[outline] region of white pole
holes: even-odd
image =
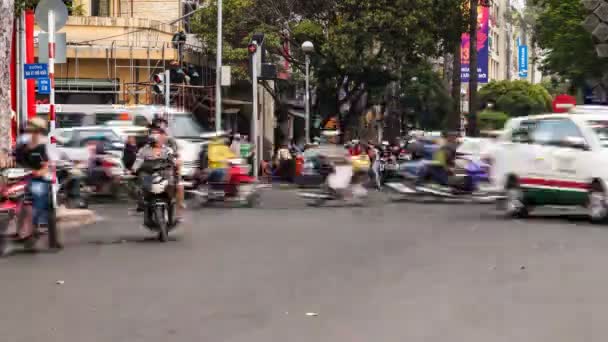
[[[254,156],[252,166],[254,171],[253,175],[257,180],[258,176],[258,173],[260,153],[259,148],[260,144],[258,134],[258,92],[258,85],[257,64],[256,60],[258,52],[256,48],[256,51],[252,57],[253,62],[252,65],[252,80],[253,96],[252,105],[253,109],[252,113],[251,124],[252,143],[254,144]]]
[[[49,10],[48,15],[48,75],[50,82],[49,105],[49,114],[50,132],[55,131],[55,118],[56,114],[55,107],[55,76],[54,72],[55,56],[55,16],[53,10]],[[52,206],[57,209],[57,193],[58,187],[56,173],[56,166],[51,162],[51,166],[53,201]],[[55,140],[51,139],[50,142],[55,150],[56,144]]]
[[[171,92],[170,85],[170,70],[165,70],[164,75],[164,81],[165,109],[165,115],[168,116],[170,111],[170,90]]]
[[[24,67],[22,53],[21,47],[22,43],[20,38],[23,31],[22,23],[20,20],[18,23],[18,29],[19,39],[16,40],[16,65],[15,69],[16,83],[16,98],[17,98],[15,110],[15,114],[17,122],[18,134],[23,126],[23,123],[21,119],[21,105],[22,107],[21,95],[23,91],[21,85],[24,81]]]
[[[221,80],[222,58],[222,44],[223,40],[222,35],[223,15],[222,10],[222,0],[217,0],[217,48],[216,59],[216,96],[215,107],[216,111],[215,122],[216,132],[220,132],[222,129],[222,107]]]
[[[305,140],[307,144],[310,143],[310,94],[309,75],[310,61],[310,57],[307,53],[305,57],[306,69],[306,77],[305,85],[306,89],[305,96]]]

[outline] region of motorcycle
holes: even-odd
[[[14,218],[18,217],[21,209],[27,183],[27,178],[30,174],[30,172],[24,169],[17,168],[13,169],[8,169],[2,172],[3,183],[0,189],[0,224],[2,233],[6,232],[9,225],[14,222]]]
[[[37,225],[33,224],[32,216],[33,218],[32,198],[27,196],[27,185],[31,172],[27,170],[18,168],[8,169],[2,172],[3,184],[0,192],[1,196],[0,203],[0,256],[7,254],[8,246],[20,245],[26,250],[33,250],[41,236],[48,235],[49,239],[49,247],[56,247],[57,236],[56,225],[49,222]],[[50,217],[55,214],[53,209],[49,207],[49,220],[54,220]],[[15,232],[8,232],[10,225],[15,225]],[[52,204],[52,198],[49,196],[48,201]],[[48,191],[49,195],[52,196],[52,191]]]
[[[368,191],[363,185],[367,176],[368,170],[361,168],[354,171],[351,165],[339,165],[334,167],[331,173],[326,176],[326,181],[318,192],[300,192],[298,196],[311,201],[308,205],[315,206],[320,206],[333,201],[356,204],[360,205],[364,205],[368,197]],[[353,165],[359,161],[353,161]],[[369,169],[369,158],[367,164]],[[354,158],[363,158],[362,157],[352,157]]]
[[[259,186],[254,178],[249,175],[249,170],[243,166],[243,160],[231,160],[231,164],[228,170],[228,182],[210,182],[207,178],[202,180],[197,188],[193,190],[189,190],[188,193],[192,194],[203,207],[213,202],[234,203],[242,204],[248,207],[254,207],[258,205],[260,197]]]
[[[404,182],[390,182],[385,185],[399,195],[401,196],[396,199],[429,197],[433,199],[441,199],[451,201],[455,201],[485,203],[489,203],[497,200],[501,197],[496,194],[488,187],[489,179],[488,166],[482,162],[468,159],[462,159],[457,162],[456,172],[449,177],[448,186],[442,186],[435,184],[425,184],[417,186],[413,184],[414,176]],[[431,167],[431,163],[423,161],[418,167],[418,171],[423,167]]]
[[[379,161],[379,167],[378,171],[380,176],[380,180],[381,184],[385,184],[388,181],[392,180],[396,178],[401,178],[398,172],[399,168],[399,164],[396,157],[392,154],[388,153],[383,153]]]
[[[168,193],[169,181],[165,175],[173,170],[173,165],[167,161],[152,160],[144,162],[141,168],[146,175],[142,177],[143,202],[144,216],[144,226],[148,229],[158,234],[158,240],[163,243],[169,240],[168,233],[177,226],[176,211],[176,202],[173,196]]]
[[[99,156],[97,170],[105,173],[106,177],[110,177],[110,181],[101,183],[95,177],[91,172],[87,172],[85,168],[81,167],[81,171],[89,174],[89,176],[85,177],[83,191],[87,196],[95,195],[102,196],[110,196],[115,199],[130,197],[128,184],[130,183],[131,177],[125,168],[120,158],[110,154],[105,154],[107,155]]]

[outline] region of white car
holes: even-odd
[[[546,205],[565,206],[580,206],[586,208],[589,216],[595,222],[605,221],[608,217],[608,149],[608,114],[551,114],[516,118],[509,121],[503,134],[498,140],[493,152],[494,164],[491,177],[496,187],[505,190],[504,210],[507,215],[517,217],[526,216],[534,207]]]

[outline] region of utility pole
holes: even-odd
[[[221,86],[222,54],[222,46],[223,42],[222,33],[223,17],[222,0],[217,0],[217,35],[216,68],[216,94],[215,109],[216,113],[215,118],[215,124],[216,132],[220,132],[222,129],[222,91]]]
[[[171,71],[169,70],[165,70],[164,75],[164,86],[165,106],[165,115],[169,116],[170,108],[170,94],[171,90],[170,86],[171,80],[170,81]]]
[[[254,145],[254,156],[252,165],[253,169],[253,175],[257,180],[258,176],[259,161],[261,151],[258,133],[259,108],[258,107],[258,79],[257,62],[258,46],[256,41],[249,45],[249,50],[252,55],[252,61],[251,65],[252,73],[252,106],[253,108],[251,122],[251,140]]]

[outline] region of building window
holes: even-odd
[[[105,17],[109,16],[110,12],[110,1],[108,0],[91,0],[91,16],[96,16]]]

